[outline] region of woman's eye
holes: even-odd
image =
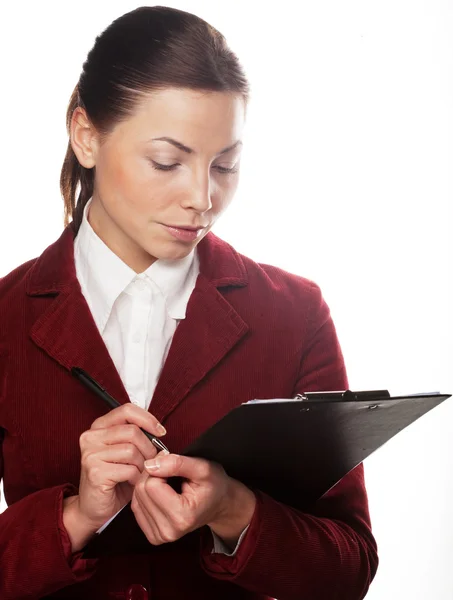
[[[155,170],[164,171],[172,171],[176,169],[181,163],[176,163],[167,165],[165,164],[159,163],[151,159],[150,160],[152,166]],[[238,167],[239,166],[235,165],[231,167],[227,167],[219,165],[213,165],[212,168],[223,174],[232,174],[238,172]]]
[[[154,169],[162,171],[171,171],[175,169],[181,163],[176,163],[169,165],[162,164],[157,162],[153,160],[151,160],[152,166]]]
[[[213,168],[214,168],[220,173],[228,174],[232,174],[238,172],[238,166],[236,165],[230,168],[221,166],[219,165],[214,165]]]

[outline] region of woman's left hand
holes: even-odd
[[[145,468],[135,486],[131,506],[137,521],[150,543],[156,545],[175,541],[191,531],[206,525],[230,547],[234,548],[242,532],[251,521],[255,509],[256,501],[255,494],[242,483],[229,477],[219,464],[198,458],[191,458],[173,454],[166,455],[162,451],[155,459],[145,462]],[[167,482],[167,478],[174,476],[184,477],[181,494],[177,493]]]

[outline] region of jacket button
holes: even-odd
[[[148,600],[148,594],[146,588],[139,584],[132,584],[127,588],[126,593],[126,600]]]

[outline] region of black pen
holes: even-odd
[[[73,367],[70,372],[88,388],[92,391],[108,405],[112,409],[122,405],[116,400],[98,383],[80,367]],[[163,443],[160,439],[142,428],[139,428],[154,445],[159,450],[169,452],[168,448]]]

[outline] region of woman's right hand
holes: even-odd
[[[165,430],[151,413],[133,404],[128,403],[112,410],[94,421],[90,429],[82,433],[80,437],[81,463],[81,474],[78,495],[64,499],[63,521],[71,540],[74,552],[78,549],[106,522],[131,500],[134,486],[139,479],[144,467],[144,461],[155,457],[158,451],[151,441],[145,436],[139,427],[159,437],[165,434]]]

